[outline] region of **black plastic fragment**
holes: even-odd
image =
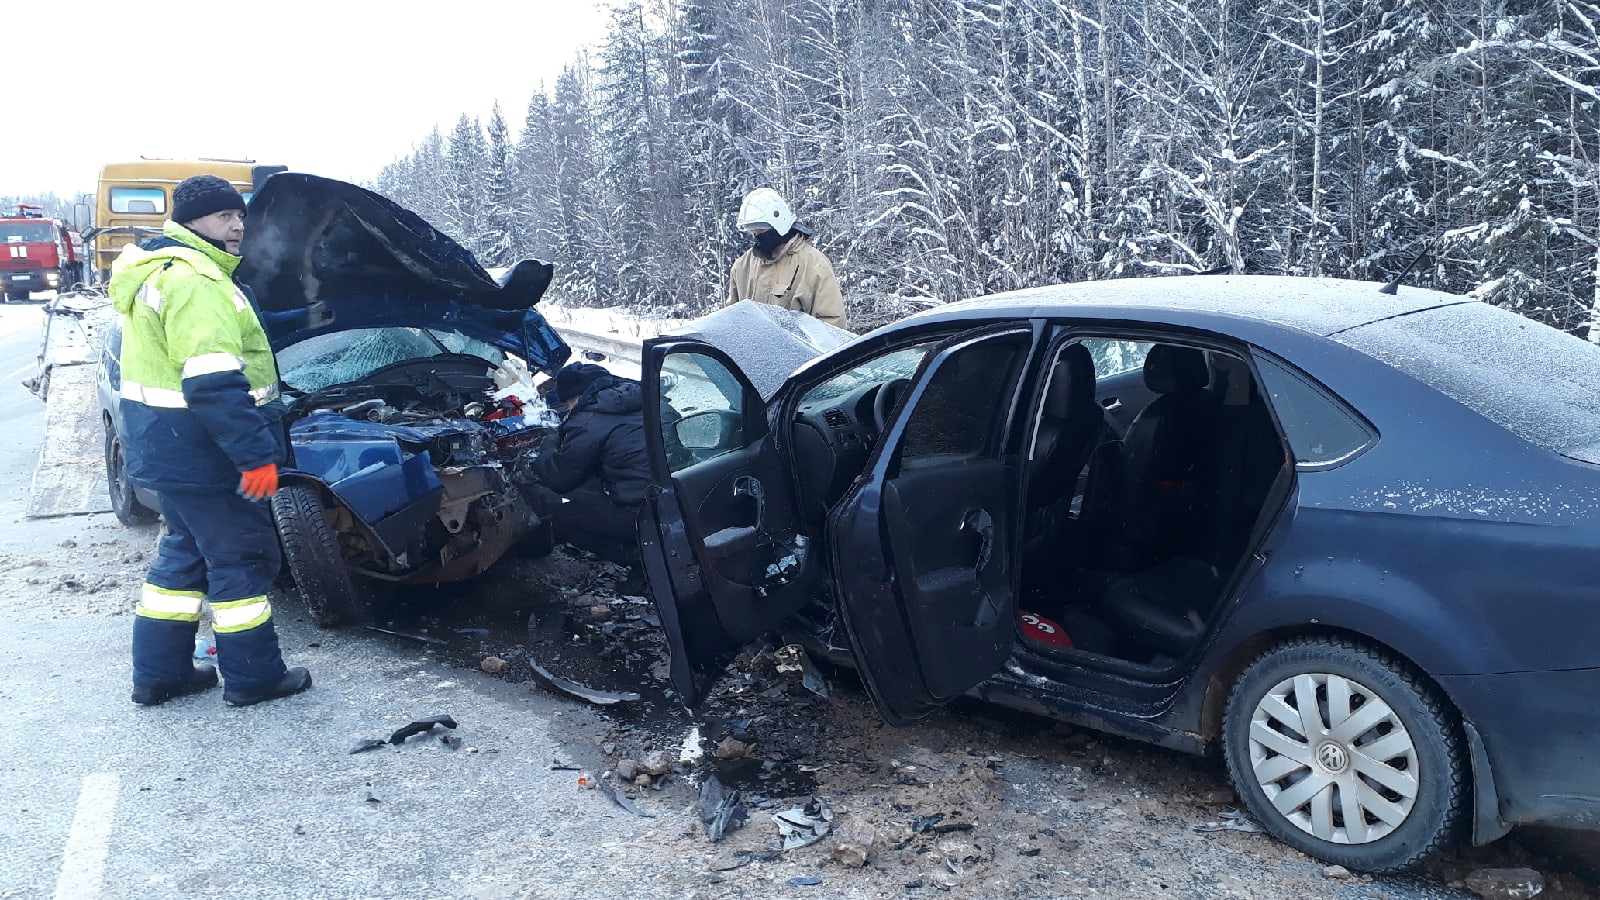
[[[363,739],[348,752],[352,755],[376,749],[382,747],[387,746],[390,742],[380,739]]]
[[[725,833],[737,829],[747,820],[747,813],[740,799],[740,792],[726,787],[712,774],[701,786],[699,798],[699,812],[708,840],[713,843],[721,840]]]
[[[457,729],[457,723],[450,715],[440,715],[414,721],[396,730],[389,738],[389,743],[396,745],[403,743],[408,737],[418,734],[429,732],[436,726],[442,726],[448,729]]]

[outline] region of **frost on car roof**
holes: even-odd
[[[1403,286],[1396,295],[1381,294],[1378,283],[1336,279],[1256,275],[1196,275],[1152,278],[1130,278],[1079,282],[1013,291],[935,308],[914,318],[944,314],[950,311],[999,312],[1003,314],[1094,315],[1142,309],[1150,319],[1163,310],[1233,315],[1281,324],[1323,336],[1373,321],[1447,304],[1476,302],[1460,296],[1432,290]]]
[[[789,376],[803,364],[852,340],[854,334],[824,323],[804,313],[748,300],[744,300],[687,324],[684,328],[662,336],[695,338],[706,342],[727,354],[750,381],[764,400],[769,399]]]
[[[1600,346],[1498,307],[1476,302],[1444,307],[1359,327],[1334,336],[1341,342],[1373,356],[1449,396],[1533,444],[1584,462],[1600,463]]]

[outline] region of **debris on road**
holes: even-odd
[[[447,729],[454,729],[458,727],[457,722],[450,715],[440,715],[414,721],[392,733],[389,739],[389,743],[396,745],[402,744],[408,738],[414,735],[433,731],[434,726],[442,726]]]
[[[616,692],[594,689],[557,676],[545,669],[530,655],[527,661],[537,681],[546,688],[557,690],[598,705],[611,705],[621,702],[640,701],[640,695],[635,692]]]
[[[800,674],[803,687],[825,700],[830,695],[825,681],[800,644],[789,644],[773,652],[773,657],[776,671],[781,674]]]
[[[732,737],[728,736],[718,743],[712,753],[716,758],[726,760],[746,758],[751,755],[751,745]]]
[[[836,844],[832,852],[833,859],[850,868],[863,868],[869,863],[876,849],[877,837],[876,829],[864,822],[847,822],[836,832]]]
[[[1246,813],[1242,811],[1229,809],[1219,814],[1219,821],[1208,822],[1197,824],[1193,827],[1195,831],[1204,833],[1224,831],[1236,831],[1250,833],[1263,833],[1262,828]]]
[[[783,839],[782,849],[786,851],[808,846],[828,835],[831,829],[832,811],[823,798],[815,797],[804,807],[795,807],[772,816]]]
[[[747,813],[741,801],[740,791],[727,789],[714,775],[710,775],[701,786],[699,798],[699,813],[708,841],[716,843],[729,831],[736,830],[747,820]]]
[[[489,674],[497,674],[504,670],[507,664],[505,660],[496,656],[489,656],[480,661],[480,669]]]
[[[1324,868],[1322,872],[1323,876],[1328,879],[1341,880],[1347,880],[1353,877],[1351,871],[1345,867],[1340,865],[1331,865]]]
[[[820,885],[822,881],[821,877],[811,876],[806,876],[802,877],[794,877],[787,880],[786,884],[790,886],[811,886]]]
[[[366,624],[365,629],[376,632],[420,642],[432,645],[443,646],[447,644],[446,640],[426,635],[399,631]]]
[[[641,817],[653,818],[654,814],[642,810],[627,796],[619,791],[603,778],[594,779],[595,787],[603,794],[612,800],[615,804],[629,812]]]
[[[651,750],[638,760],[638,772],[654,777],[658,777],[669,773],[672,769],[672,759],[663,750]]]
[[[1464,879],[1464,887],[1486,900],[1522,900],[1540,895],[1545,887],[1542,875],[1533,869],[1523,868],[1491,868],[1475,870]]]
[[[389,741],[382,739],[363,739],[348,752],[352,755],[384,747],[389,745]]]

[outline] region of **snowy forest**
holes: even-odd
[[[515,134],[498,107],[485,123],[464,114],[450,133],[433,132],[381,173],[374,186],[461,239],[490,267],[531,255],[557,264],[556,290],[570,303],[701,312],[720,304],[730,263],[748,244],[732,223],[745,191],[766,184],[783,193],[839,271],[853,326],[861,330],[930,303],[1045,283],[1218,270],[1388,280],[1416,261],[1405,282],[1471,294],[1594,340],[1600,255],[1600,3],[1581,0],[630,0],[615,7],[605,43],[534,95]]]

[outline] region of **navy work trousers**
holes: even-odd
[[[166,532],[160,542],[157,559],[149,571],[135,619],[133,639],[134,685],[178,684],[189,678],[202,600],[211,604],[220,674],[232,689],[250,691],[270,687],[286,673],[267,597],[282,561],[270,504],[247,500],[232,492],[167,492],[159,496]]]

